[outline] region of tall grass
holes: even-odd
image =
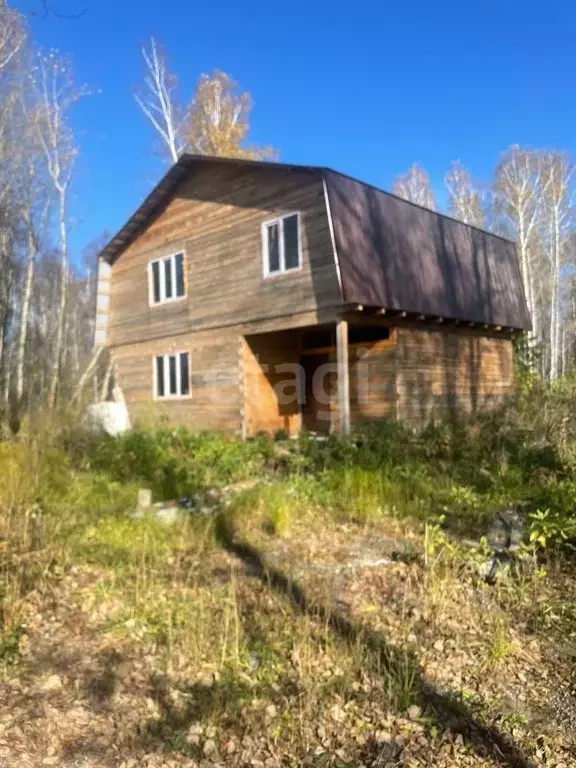
[[[285,533],[294,519],[310,513],[363,524],[383,518],[413,519],[421,523],[440,520],[453,532],[481,535],[496,509],[508,504],[519,505],[528,512],[535,546],[570,545],[576,536],[573,511],[576,498],[576,428],[571,413],[576,400],[576,383],[567,380],[547,390],[534,383],[525,393],[518,408],[455,423],[435,423],[418,432],[397,421],[368,425],[346,439],[333,435],[321,442],[308,435],[283,443],[280,453],[275,442],[264,437],[246,441],[166,426],[133,431],[119,438],[89,438],[74,431],[66,420],[59,431],[52,423],[35,434],[29,429],[24,440],[0,444],[0,588],[2,625],[16,625],[23,596],[57,562],[64,567],[75,559],[120,569],[140,557],[144,541],[154,541],[155,557],[167,557],[169,552],[193,549],[197,540],[208,541],[212,535],[190,523],[185,546],[159,528],[147,529],[151,523],[135,523],[126,516],[134,507],[138,486],[151,487],[156,499],[173,499],[251,479],[257,487],[235,496],[228,513],[235,526],[257,526],[274,535]]]
[[[417,702],[422,682],[416,647],[431,640],[453,616],[455,608],[471,628],[486,614],[488,630],[478,643],[479,672],[501,669],[517,651],[507,620],[521,593],[479,589],[478,607],[468,603],[475,577],[450,533],[482,535],[496,509],[508,504],[523,505],[538,531],[535,547],[570,543],[576,488],[573,436],[549,400],[539,422],[530,393],[521,413],[504,412],[455,424],[432,424],[420,432],[395,422],[369,425],[346,439],[333,435],[321,442],[308,435],[279,443],[264,437],[244,442],[214,434],[197,434],[168,426],[137,430],[118,439],[88,438],[69,428],[0,445],[0,661],[18,658],[30,592],[48,592],[65,576],[85,570],[93,579],[80,596],[96,633],[114,648],[128,646],[154,668],[149,683],[160,700],[163,685],[184,702],[183,714],[149,725],[167,749],[180,749],[199,759],[190,723],[243,731],[248,707],[257,731],[269,734],[281,753],[302,757],[318,744],[317,721],[332,723],[333,737],[355,725],[355,712],[369,701],[379,717],[391,709],[405,713]],[[273,590],[271,571],[257,575],[219,547],[216,525],[224,520],[230,534],[253,545],[314,529],[336,527],[344,537],[355,527],[379,533],[390,522],[421,534],[418,551],[395,588],[404,595],[396,604],[351,617],[359,631],[338,634],[335,615],[342,611],[330,579],[319,577],[311,608]],[[170,527],[152,517],[132,518],[139,487],[152,488],[155,500],[203,497],[213,487],[220,489],[219,516],[204,516],[194,511]],[[377,613],[392,612],[389,629],[394,641],[378,644],[375,639],[384,635]],[[522,606],[531,601],[531,585],[523,588]],[[289,551],[290,540],[275,543],[280,553]],[[376,581],[370,601],[379,600]],[[560,409],[571,399],[563,391]]]

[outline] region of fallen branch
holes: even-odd
[[[82,392],[100,357],[105,347],[97,347],[93,354],[72,395],[71,402],[72,406],[76,403]]]

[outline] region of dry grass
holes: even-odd
[[[562,640],[576,630],[575,616],[558,607],[574,581],[555,565],[489,587],[476,573],[474,564],[481,557],[448,535],[434,518],[422,523],[424,475],[407,474],[398,481],[351,468],[324,486],[315,476],[271,474],[264,483],[238,494],[217,517],[192,516],[173,526],[130,518],[138,486],[71,462],[68,454],[53,447],[22,444],[0,447],[0,505],[2,625],[0,696],[0,761],[3,766],[193,766],[199,764],[272,766],[329,765],[522,765],[521,749],[533,757],[546,753],[549,764],[574,764],[574,711],[560,695],[570,690],[571,662],[562,651]],[[456,485],[450,496],[470,508],[478,500]]]

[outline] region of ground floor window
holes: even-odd
[[[186,397],[190,395],[190,385],[189,352],[178,352],[178,353],[156,356],[154,362],[154,392],[156,398]]]

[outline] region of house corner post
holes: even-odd
[[[348,435],[350,432],[350,390],[349,367],[348,330],[348,322],[342,319],[337,322],[337,367],[338,389],[339,419],[339,427],[341,435]]]

